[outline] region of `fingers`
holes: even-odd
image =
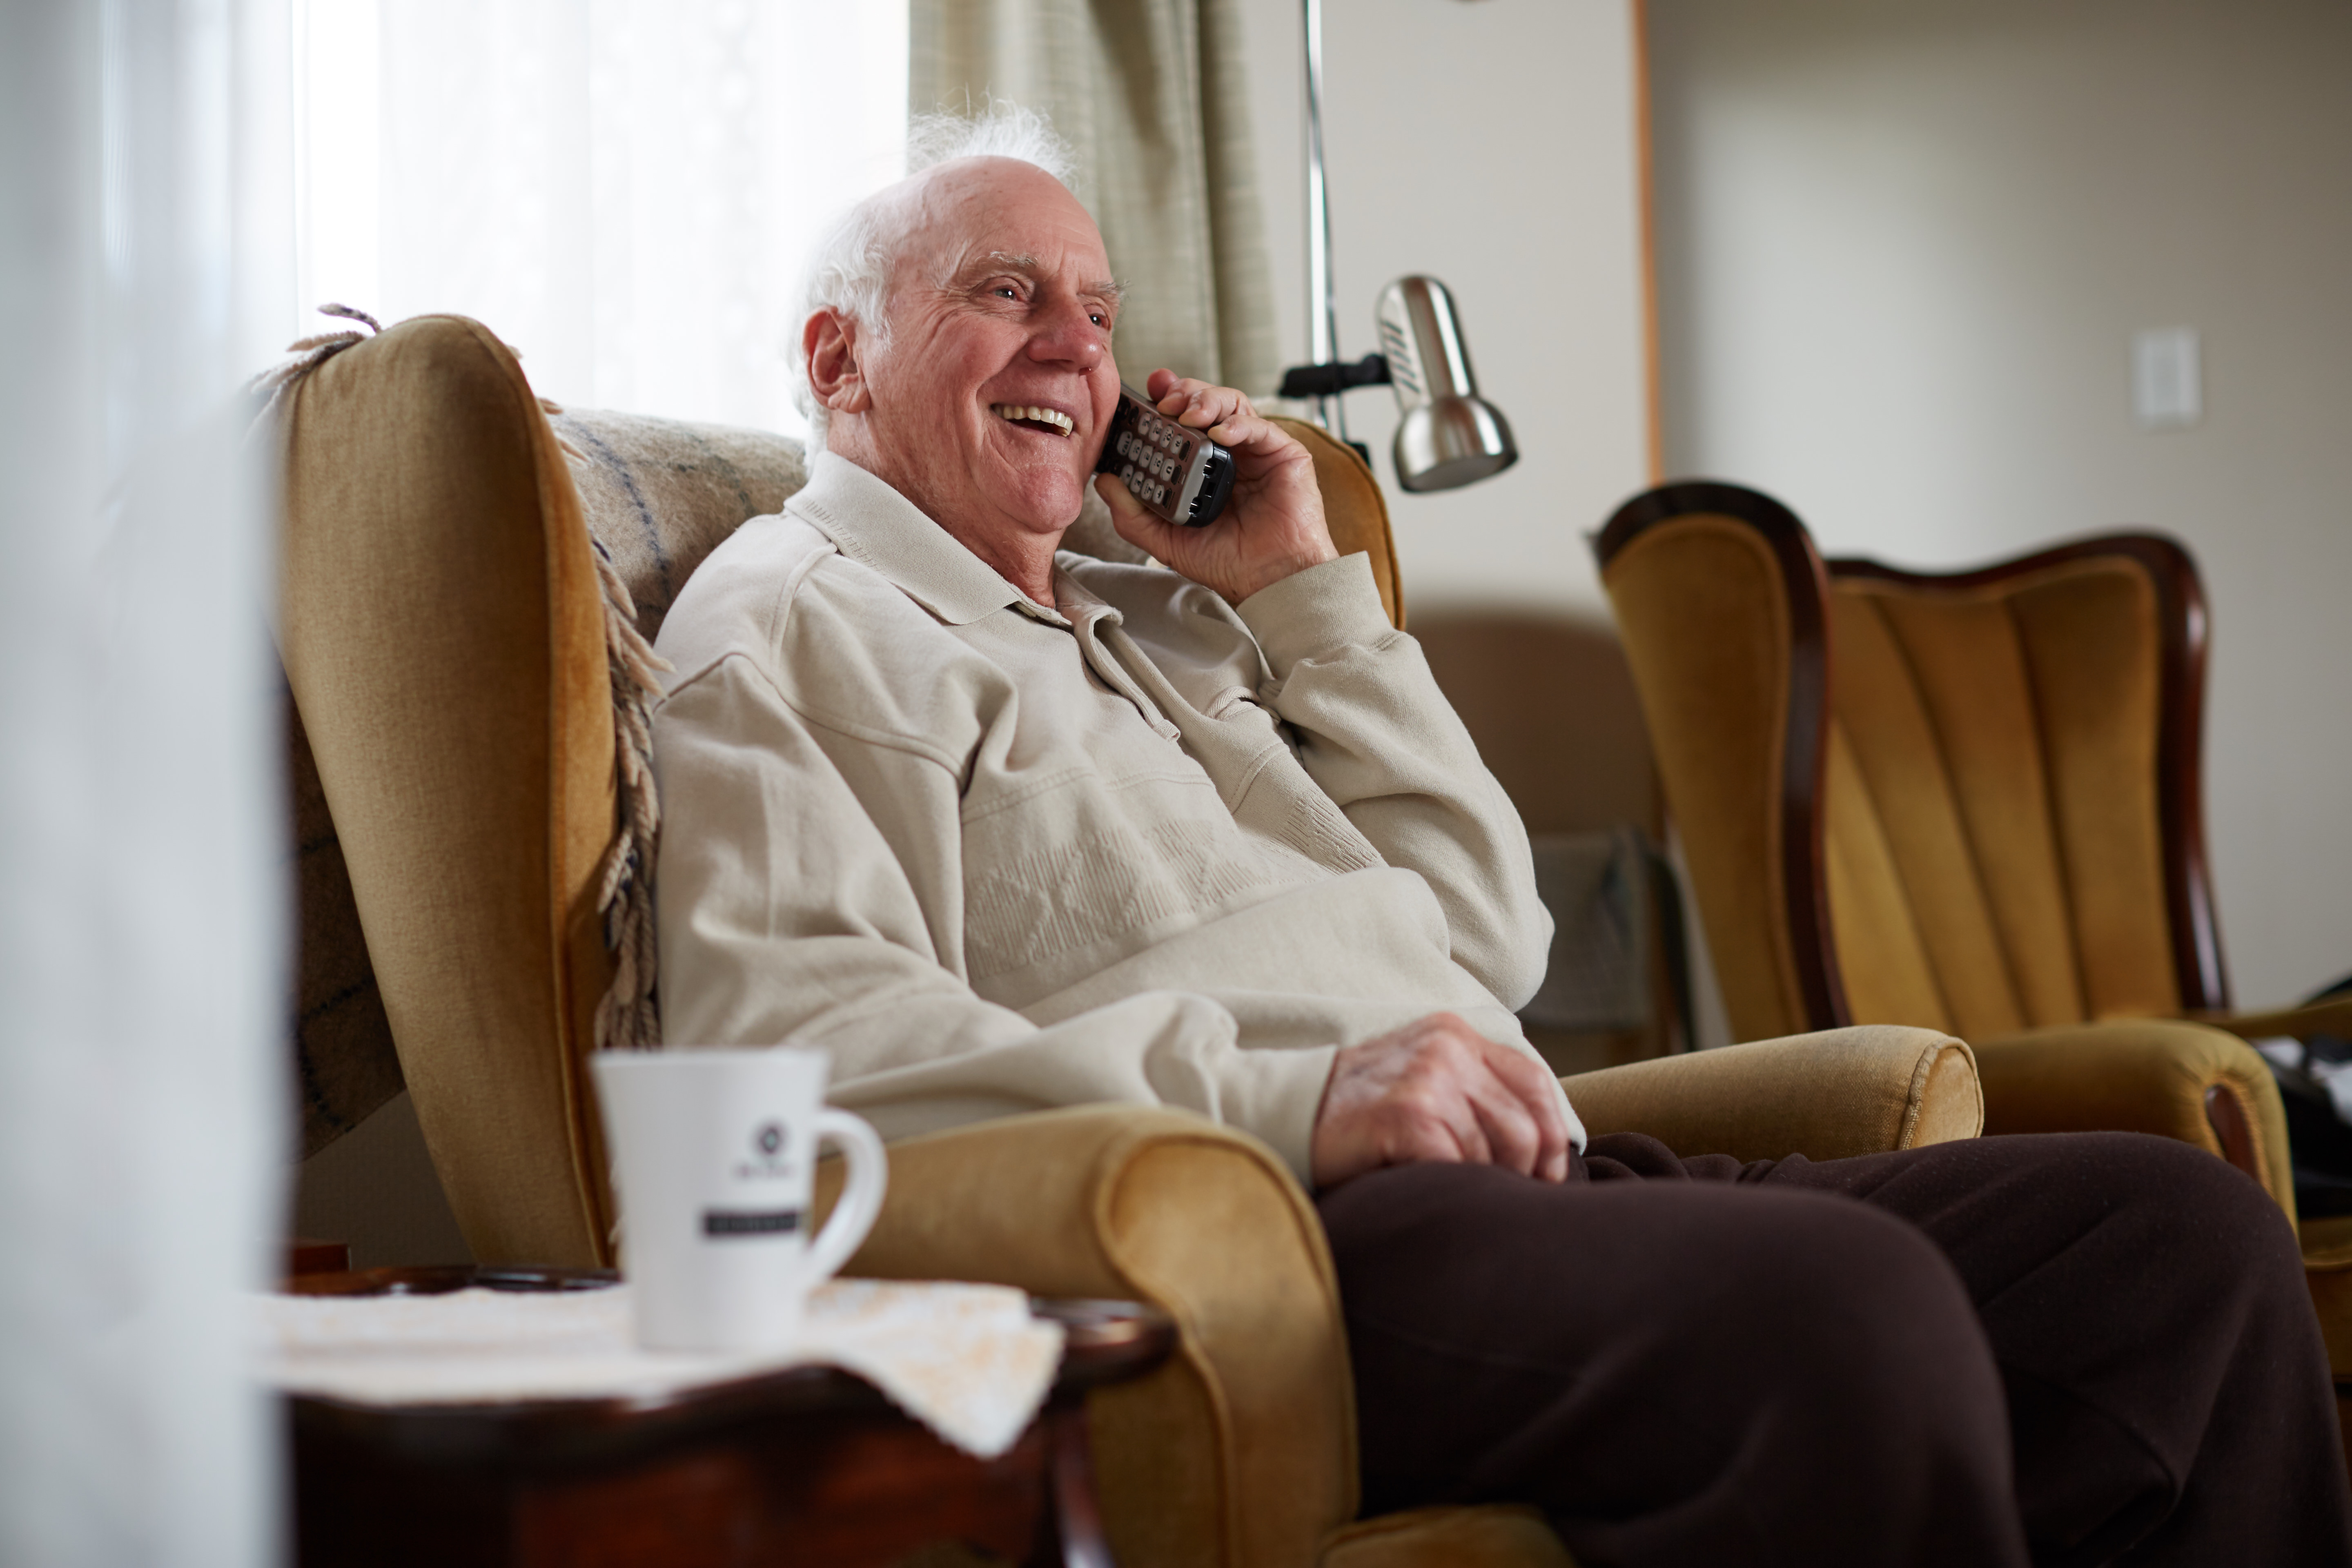
[[[1489,1153],[1482,1163],[1499,1165],[1523,1174],[1534,1174],[1544,1150],[1541,1131],[1536,1115],[1511,1085],[1496,1073],[1490,1062],[1480,1060],[1465,1096],[1465,1104],[1477,1121]]]
[[[1474,1099],[1480,1075],[1474,1048],[1462,1037],[1466,1026],[1448,1014],[1420,1021],[1374,1044],[1387,1047],[1386,1082],[1378,1110],[1381,1163],[1390,1164],[1425,1161],[1495,1163],[1494,1141]]]
[[[1094,485],[1109,510],[1115,532],[1164,564],[1169,563],[1169,552],[1175,528],[1145,508],[1116,474],[1097,475]]]
[[[1188,428],[1202,429],[1220,444],[1231,447],[1249,447],[1279,432],[1260,416],[1247,397],[1237,390],[1192,378],[1179,378],[1171,371],[1154,371],[1147,383],[1159,412]]]
[[[1567,1123],[1557,1089],[1546,1071],[1517,1050],[1483,1037],[1456,1015],[1440,1013],[1419,1022],[1429,1042],[1422,1065],[1429,1079],[1465,1161],[1500,1165],[1523,1174],[1542,1175],[1550,1165],[1564,1177]]]
[[[1115,525],[1124,534],[1123,521],[1130,517],[1150,517],[1150,513],[1124,482],[1116,474],[1103,473],[1094,476],[1095,488],[1109,510]]]
[[[1179,377],[1163,368],[1153,372],[1146,384],[1160,414],[1200,429],[1237,414],[1255,412],[1252,403],[1239,391],[1195,378]]]
[[[1276,581],[1337,558],[1315,473],[1313,455],[1281,426],[1261,416],[1240,391],[1178,376],[1164,368],[1151,372],[1146,385],[1160,412],[1188,428],[1202,430],[1234,457],[1234,484],[1223,514],[1202,529],[1178,528],[1152,518],[1110,484],[1098,484],[1119,533],[1160,562],[1238,605]]]
[[[1544,1180],[1563,1181],[1569,1171],[1568,1116],[1555,1079],[1523,1052],[1485,1038],[1456,1016],[1441,1013],[1340,1052],[1318,1116],[1313,1152],[1315,1180],[1323,1186],[1378,1166],[1426,1161],[1495,1164]]]
[[[1546,1181],[1565,1181],[1569,1171],[1571,1142],[1569,1114],[1557,1079],[1549,1069],[1521,1053],[1497,1043],[1481,1039],[1487,1067],[1496,1083],[1511,1095],[1515,1106],[1525,1113],[1531,1144],[1527,1163],[1513,1162],[1514,1167]]]

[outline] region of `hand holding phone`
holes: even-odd
[[[1124,384],[1096,472],[1116,474],[1142,506],[1169,523],[1202,528],[1218,518],[1232,493],[1235,472],[1233,455],[1202,431],[1190,429],[1158,413],[1150,402]]]
[[[1180,377],[1164,368],[1152,371],[1145,389],[1157,399],[1147,403],[1127,389],[1135,405],[1119,411],[1131,437],[1123,454],[1114,432],[1095,486],[1108,504],[1118,533],[1163,564],[1237,605],[1287,575],[1335,559],[1311,452],[1297,437],[1256,414],[1245,395],[1232,388]],[[1152,434],[1165,425],[1160,444],[1132,437],[1135,428]],[[1196,489],[1183,478],[1196,466],[1202,481]],[[1149,463],[1156,450],[1167,462]],[[1150,466],[1134,463],[1139,450]],[[1133,481],[1122,471],[1136,468]]]

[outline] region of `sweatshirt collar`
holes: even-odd
[[[807,484],[788,501],[786,510],[807,520],[852,560],[882,575],[948,625],[966,626],[1008,605],[1059,621],[1057,614],[1037,605],[887,482],[847,459],[827,450],[814,458]]]

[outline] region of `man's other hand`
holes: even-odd
[[[1554,1183],[1569,1173],[1570,1132],[1564,1100],[1554,1078],[1523,1053],[1483,1037],[1454,1014],[1440,1013],[1339,1051],[1311,1137],[1311,1173],[1317,1188],[1328,1187],[1381,1166],[1427,1161],[1496,1164]]]
[[[1233,454],[1236,475],[1232,495],[1218,520],[1202,529],[1168,524],[1142,507],[1114,475],[1098,476],[1096,481],[1119,534],[1160,562],[1235,604],[1297,571],[1335,559],[1310,454],[1298,441],[1258,415],[1244,394],[1160,370],[1152,371],[1146,386],[1160,413],[1186,427],[1203,431]]]

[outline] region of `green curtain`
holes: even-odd
[[[1278,379],[1269,273],[1250,125],[1238,0],[911,0],[910,110],[919,113],[981,106],[992,96],[1045,112],[1077,153],[1076,190],[1100,225],[1115,273],[1129,289],[1115,345],[1123,374],[1135,384],[1160,365],[1265,396]]]

